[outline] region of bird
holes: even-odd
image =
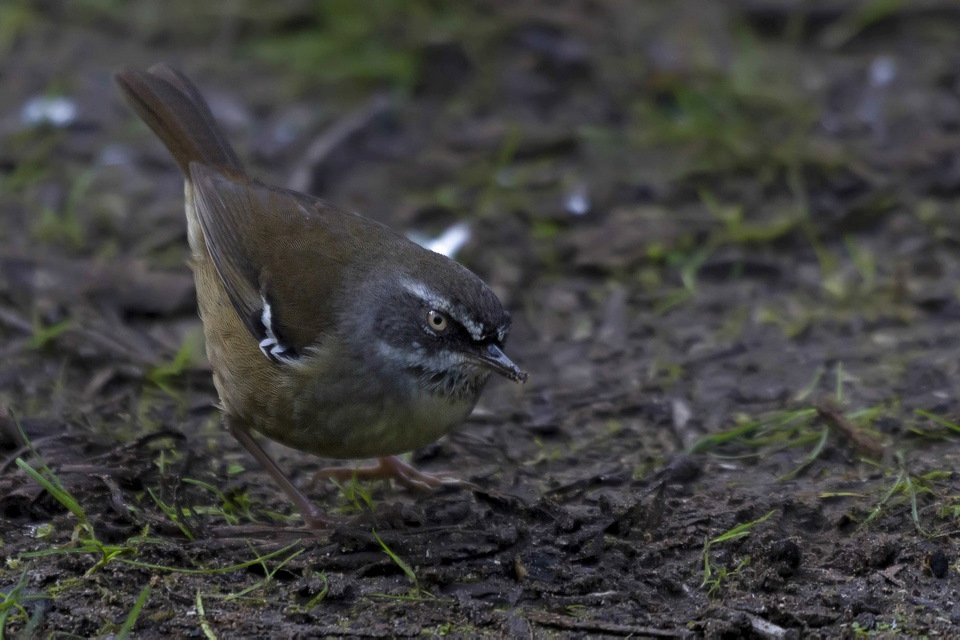
[[[391,478],[407,486],[423,489],[466,482],[418,470],[396,456],[432,443],[462,424],[472,411],[492,373],[521,384],[529,377],[503,351],[511,325],[510,314],[482,279],[456,261],[418,245],[379,222],[339,208],[313,196],[264,183],[247,173],[196,86],[181,72],[161,62],[147,69],[123,69],[113,77],[125,101],[166,146],[184,175],[187,235],[207,353],[225,427],[263,467],[312,529],[330,528],[332,518],[309,498],[267,452],[254,434],[318,456],[339,459],[380,459],[374,467],[327,467],[319,475],[337,478]]]

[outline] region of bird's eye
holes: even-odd
[[[427,323],[430,329],[436,333],[442,333],[446,331],[449,325],[449,321],[446,315],[438,311],[432,309],[427,312]]]

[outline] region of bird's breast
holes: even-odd
[[[350,359],[339,358],[336,364],[328,362],[322,370],[290,371],[283,385],[288,391],[278,404],[290,403],[280,412],[289,412],[289,423],[277,429],[285,420],[275,420],[256,427],[265,434],[285,444],[323,457],[340,458],[362,458],[386,456],[417,449],[442,437],[461,424],[473,409],[476,399],[441,397],[416,388],[384,380],[363,371],[362,367],[350,367],[345,371],[339,367]]]

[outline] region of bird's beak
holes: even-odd
[[[480,362],[484,366],[515,382],[524,382],[528,379],[528,374],[522,370],[508,358],[500,348],[492,343],[479,349],[474,355]]]

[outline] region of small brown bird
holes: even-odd
[[[127,102],[167,146],[185,175],[186,215],[199,310],[205,330],[206,347],[227,428],[267,470],[311,526],[321,528],[330,525],[323,512],[299,490],[251,434],[252,430],[293,448],[332,458],[380,458],[379,466],[362,469],[328,468],[322,474],[337,477],[393,477],[407,486],[431,488],[450,480],[420,472],[393,455],[427,445],[461,424],[472,411],[491,371],[521,383],[527,376],[501,351],[511,325],[508,313],[481,279],[454,261],[415,244],[375,221],[339,209],[311,196],[265,184],[248,176],[196,87],[182,73],[160,63],[147,70],[124,70],[114,77]]]

